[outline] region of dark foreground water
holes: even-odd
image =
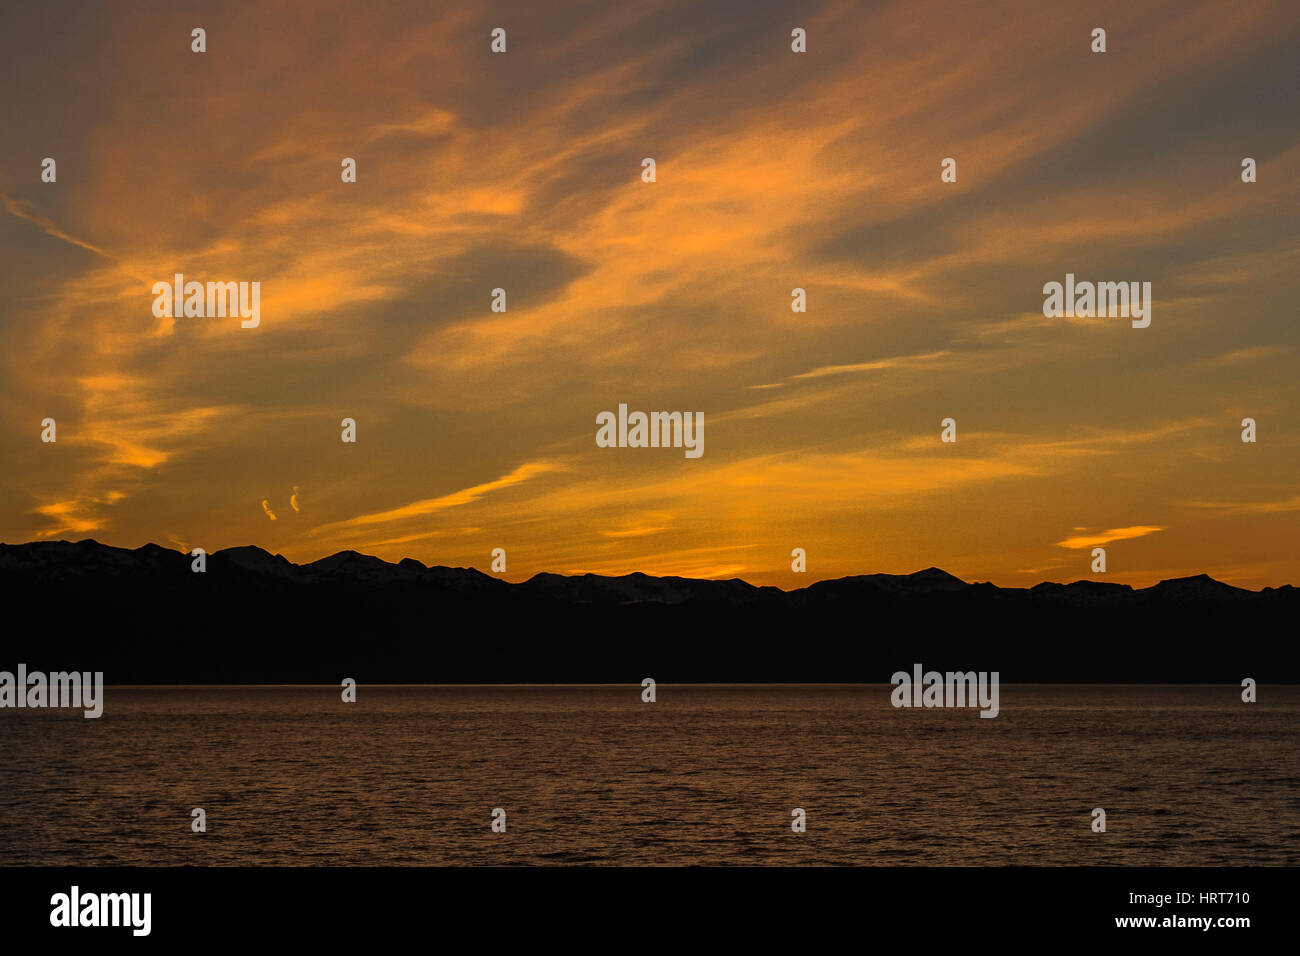
[[[641,703],[639,686],[361,687],[357,704],[342,704],[336,686],[107,688],[104,717],[87,721],[76,711],[0,710],[0,864],[1095,864],[1300,864],[1300,687],[1265,686],[1249,706],[1228,686],[1002,686],[1000,716],[981,720],[975,710],[893,709],[887,686],[659,686],[657,703]],[[807,810],[807,833],[791,832],[791,809]],[[193,807],[205,808],[208,832],[190,832]],[[507,833],[490,832],[495,807],[507,810]],[[1107,833],[1089,829],[1095,806],[1107,811]]]

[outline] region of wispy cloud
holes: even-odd
[[[346,529],[403,522],[431,515],[443,510],[470,504],[493,492],[508,488],[544,474],[563,470],[565,466],[559,462],[538,461],[522,464],[508,474],[496,479],[433,498],[419,500],[387,511],[361,515],[344,520],[320,525],[312,530],[312,535]]]
[[[1147,536],[1165,530],[1165,527],[1155,526],[1138,525],[1128,527],[1111,529],[1094,534],[1088,534],[1071,537],[1056,543],[1060,547],[1071,549],[1085,549],[1108,544],[1114,541],[1125,540]]]
[[[0,201],[8,212],[15,216],[33,223],[51,236],[94,253],[107,259],[117,259],[112,254],[90,242],[71,235],[60,228],[50,219],[30,209],[26,203],[16,200],[0,191]]]
[[[1262,501],[1207,501],[1199,500],[1183,502],[1184,506],[1221,512],[1226,514],[1253,515],[1279,514],[1300,511],[1300,494],[1285,499]]]
[[[906,356],[899,356],[867,362],[839,365],[825,366],[790,376],[792,380],[812,379],[833,375],[882,370],[917,365],[928,365],[953,354],[946,350]]]

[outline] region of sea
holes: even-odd
[[[337,685],[107,686],[102,718],[85,720],[80,710],[0,710],[0,865],[381,865],[854,866],[1295,865],[1300,862],[1300,686],[1260,686],[1256,703],[1243,703],[1238,685],[1001,685],[999,716],[980,719],[978,709],[894,708],[889,685],[657,685],[654,702],[643,701],[640,682],[623,685],[360,685],[350,703]]]

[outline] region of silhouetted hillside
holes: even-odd
[[[252,546],[210,554],[205,574],[192,573],[190,556],[151,544],[131,551],[88,541],[0,545],[0,594],[13,622],[0,640],[0,670],[24,661],[33,670],[103,670],[109,683],[291,681],[481,682],[678,681],[885,681],[919,661],[929,669],[1000,670],[1003,681],[1158,681],[1179,682],[1300,681],[1294,633],[1300,594],[1291,586],[1254,592],[1232,587],[1203,575],[1166,581],[1145,589],[1093,581],[1010,589],[964,582],[935,567],[907,575],[872,574],[822,581],[792,592],[745,583],[668,577],[541,574],[515,585],[471,569],[429,567],[408,558],[396,565],[348,550],[302,566]]]

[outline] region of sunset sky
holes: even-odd
[[[301,563],[342,549],[488,570],[492,548],[506,548],[511,581],[542,571],[676,574],[796,587],[827,577],[939,566],[963,578],[1012,585],[1090,577],[1091,547],[1107,547],[1110,580],[1140,585],[1201,571],[1243,587],[1300,583],[1300,109],[1300,6],[1287,2],[1016,3],[894,2],[168,3],[6,5],[0,25],[0,541],[97,539],[113,545],[222,548],[253,543]],[[1043,318],[1043,285],[1070,272],[1082,280],[1152,282],[1152,325],[1139,330],[1123,318]],[[152,285],[179,272],[194,280],[261,282],[261,326],[244,330],[237,318],[154,318]],[[596,447],[596,415],[618,408],[704,412],[704,451]],[[489,52],[491,28],[507,29],[507,53]],[[792,548],[807,549],[808,574],[790,572]],[[807,29],[807,54],[790,52],[792,28]],[[1090,52],[1092,28],[1106,28],[1108,53]],[[358,182],[340,182],[342,158],[357,159]],[[357,444],[340,442],[342,418],[357,420]],[[42,158],[57,159],[57,183],[40,182]],[[957,183],[940,182],[942,158],[957,159]],[[1241,442],[1241,419],[1258,421],[1258,443]],[[508,312],[489,311],[493,288],[507,289]],[[1258,183],[1241,182],[1242,158],[1258,161]],[[207,53],[190,52],[192,28],[207,30]],[[958,442],[940,442],[942,418],[956,419]],[[58,443],[41,442],[43,418],[57,419]],[[790,311],[793,288],[807,289],[808,312]],[[642,158],[657,160],[657,182],[641,182]]]

